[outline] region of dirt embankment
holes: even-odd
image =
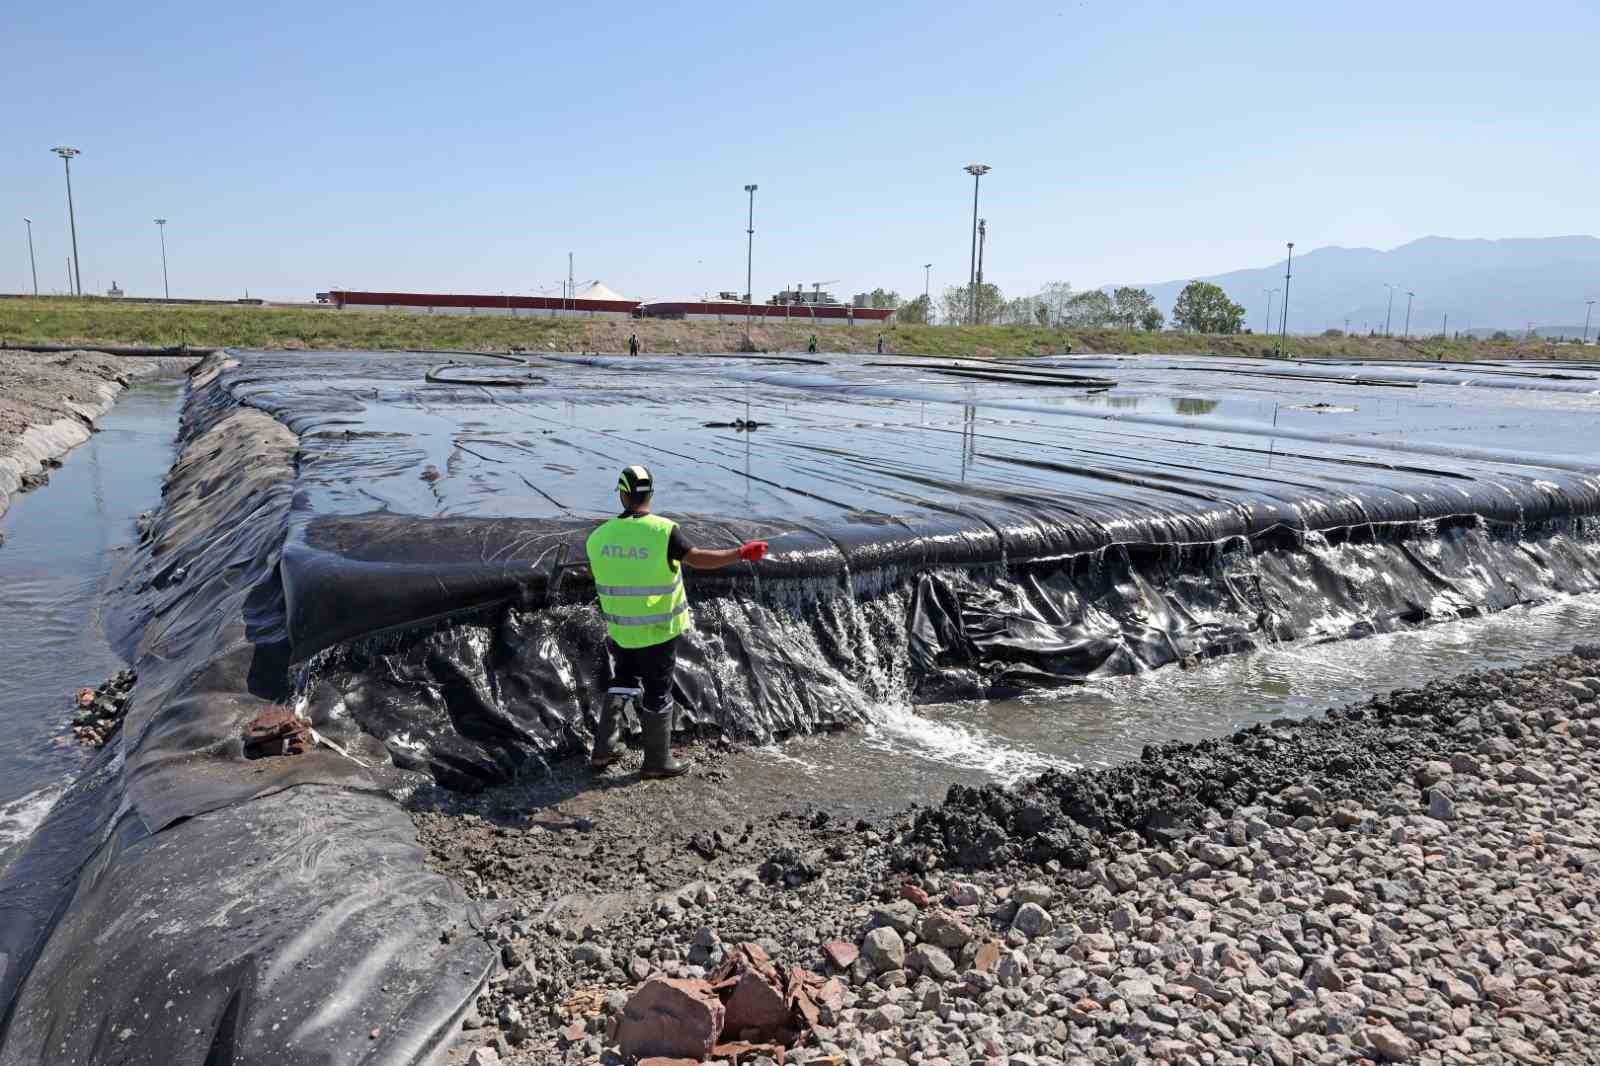
[[[116,398],[134,379],[167,370],[172,371],[193,365],[192,358],[126,358],[90,351],[46,353],[0,350],[0,515],[8,509],[12,495],[48,482],[48,472],[68,450],[88,439],[97,420],[114,404]]]
[[[736,781],[720,780],[736,758],[703,752],[694,779],[642,785],[625,772],[609,787],[586,788],[577,771],[558,767],[547,781],[472,797],[418,796],[414,816],[433,864],[503,910],[486,935],[506,964],[469,1016],[451,1063],[620,1063],[615,1042],[631,990],[654,976],[702,980],[742,941],[844,983],[784,1062],[974,1064],[1458,1062],[1467,1064],[1588,1062],[1600,968],[1592,911],[1600,853],[1600,646],[1514,670],[1490,670],[1373,699],[1317,719],[1249,730],[1218,740],[1148,749],[1141,761],[1109,770],[1049,775],[1020,789],[957,789],[944,804],[871,825],[740,809]]]

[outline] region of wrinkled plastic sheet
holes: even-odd
[[[594,700],[610,672],[582,547],[588,531],[612,511],[615,468],[643,460],[662,486],[657,504],[697,544],[717,546],[760,537],[773,546],[768,561],[689,578],[697,629],[682,643],[676,698],[691,728],[763,739],[870,719],[874,701],[1007,694],[1291,639],[1341,639],[1595,588],[1597,374],[1591,370],[1154,359],[991,360],[531,357],[524,368],[459,359],[448,384],[423,382],[430,357],[297,353],[294,359],[251,353],[227,387],[303,434],[296,506],[281,565],[293,658],[314,663],[303,684],[318,726],[374,760],[464,788],[502,779],[583,744]]]
[[[195,378],[181,433],[184,448],[164,488],[164,505],[138,552],[112,636],[131,654],[140,676],[121,733],[67,793],[0,877],[0,1064],[50,1062],[225,1064],[425,1061],[447,1039],[494,962],[488,946],[470,933],[477,916],[458,888],[425,870],[408,815],[384,792],[398,784],[392,767],[362,766],[326,748],[291,758],[243,760],[243,726],[261,711],[294,697],[278,563],[292,498],[296,441],[277,421],[238,404],[215,382],[224,364],[216,361]]]

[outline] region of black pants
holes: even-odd
[[[650,713],[660,713],[671,707],[678,638],[674,637],[666,642],[637,649],[626,649],[608,641],[613,664],[612,687],[624,688],[635,687],[643,689],[641,710]]]

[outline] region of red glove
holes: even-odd
[[[738,553],[741,559],[752,562],[759,561],[765,557],[768,551],[768,542],[758,540],[745,543],[738,548]]]

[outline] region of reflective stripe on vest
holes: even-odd
[[[602,611],[602,615],[609,624],[621,626],[641,626],[654,625],[669,622],[675,617],[688,612],[688,603],[676,606],[672,611],[662,614],[639,616],[617,616]]]
[[[597,528],[587,540],[586,549],[609,636],[621,648],[642,648],[665,642],[684,632],[690,625],[689,605],[680,571],[670,560],[669,543],[676,523],[650,514],[610,519]]]

